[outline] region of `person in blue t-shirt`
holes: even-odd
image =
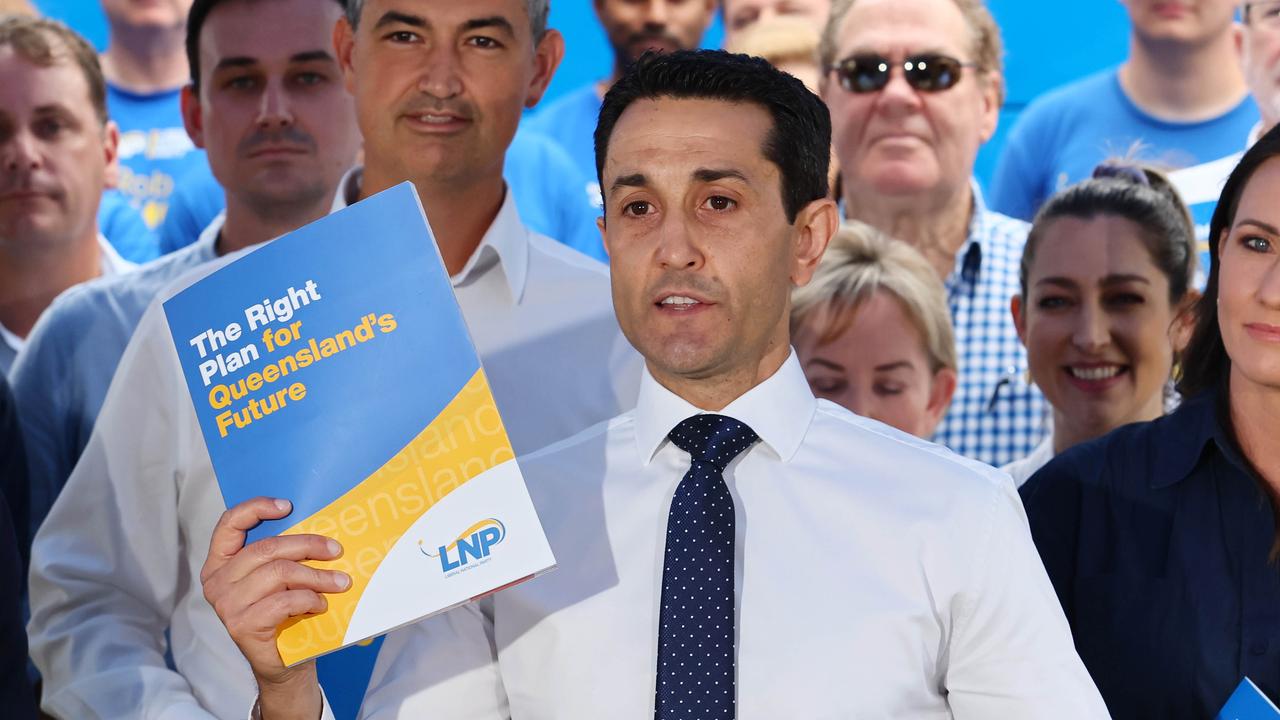
[[[1200,285],[1209,266],[1208,228],[1220,194],[1229,175],[1241,159],[1246,149],[1268,130],[1280,122],[1280,88],[1276,81],[1280,68],[1280,0],[1266,0],[1244,5],[1243,25],[1239,34],[1242,67],[1251,94],[1259,110],[1261,118],[1245,137],[1232,138],[1237,143],[1227,154],[1170,174],[1170,179],[1190,209],[1195,220],[1201,271]]]
[[[107,103],[111,118],[121,127],[119,188],[108,193],[116,197],[105,202],[100,220],[109,240],[126,258],[140,262],[154,258],[159,252],[155,233],[163,222],[177,180],[193,168],[207,164],[204,153],[194,147],[184,128],[178,99],[189,75],[184,44],[186,18],[192,0],[177,0],[161,3],[142,3],[131,0],[101,0],[110,31],[107,49],[100,57],[107,84]],[[107,217],[107,211],[120,212],[121,199],[136,212],[141,221]]]
[[[1088,177],[1094,167],[1105,159],[1120,156],[1169,170],[1195,165],[1236,152],[1258,118],[1258,110],[1249,95],[1238,61],[1233,18],[1236,0],[1213,0],[1177,5],[1146,0],[1123,0],[1131,19],[1130,55],[1122,65],[1056,90],[1030,104],[1011,131],[992,181],[990,203],[997,211],[1029,221],[1042,202],[1057,191]]]
[[[601,205],[600,190],[597,179],[594,139],[597,117],[604,94],[626,67],[649,49],[665,51],[697,48],[713,18],[718,4],[716,0],[653,0],[647,3],[636,3],[629,0],[593,0],[593,5],[615,55],[614,65],[610,76],[570,92],[533,114],[525,123],[531,129],[548,136],[564,148],[586,183],[580,192],[595,216]],[[603,256],[602,248],[593,255]],[[601,246],[597,237],[594,245]]]

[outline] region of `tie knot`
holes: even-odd
[[[721,471],[739,454],[759,439],[750,427],[731,417],[713,414],[700,414],[688,418],[681,422],[669,433],[669,437],[676,446],[690,454],[693,459],[710,463]]]

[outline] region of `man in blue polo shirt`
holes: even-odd
[[[1011,131],[991,184],[991,205],[997,211],[1029,221],[1043,202],[1058,190],[1089,177],[1094,167],[1108,157],[1123,156],[1169,168],[1189,167],[1236,152],[1258,118],[1258,110],[1249,95],[1238,61],[1233,16],[1238,0],[1203,0],[1197,3],[1170,3],[1153,0],[1124,0],[1132,22],[1129,57],[1122,65],[1065,86],[1031,103]]]
[[[575,90],[548,104],[526,122],[529,128],[549,136],[566,150],[585,182],[575,193],[589,206],[593,216],[598,214],[601,203],[600,189],[596,180],[594,133],[602,98],[625,68],[650,49],[665,51],[697,48],[716,11],[717,0],[652,0],[643,4],[625,0],[593,0],[593,5],[614,53],[614,66],[609,76]],[[597,235],[593,255],[603,258],[603,248]]]

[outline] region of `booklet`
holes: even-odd
[[[277,645],[288,666],[387,632],[552,568],[555,562],[528,494],[508,438],[414,187],[406,182],[281,237],[223,267],[165,302],[164,309],[221,492],[228,507],[262,494],[292,501],[291,516],[261,525],[249,534],[248,542],[275,534],[313,533],[337,539],[345,550],[340,560],[310,564],[348,572],[353,584],[347,592],[328,595],[328,611],[293,619],[281,629]]]
[[[1216,720],[1275,720],[1280,719],[1280,710],[1249,678],[1245,677],[1216,716]]]

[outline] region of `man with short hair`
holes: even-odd
[[[592,138],[603,96],[625,69],[648,50],[667,51],[697,48],[714,16],[718,0],[591,0],[613,52],[614,60],[611,75],[570,92],[538,111],[525,123],[529,128],[550,137],[565,149],[587,182],[582,191],[582,198],[597,214],[600,206],[600,189],[596,183],[595,156]]]
[[[173,429],[150,423],[143,393],[134,385],[104,408],[113,375],[147,306],[173,279],[325,216],[342,174],[354,163],[360,142],[353,105],[331,46],[332,27],[343,12],[341,0],[200,0],[192,6],[188,48],[192,78],[183,95],[184,120],[195,145],[207,150],[212,170],[226,189],[227,209],[204,230],[199,242],[127,276],[80,286],[60,297],[38,325],[12,374],[32,471],[30,532],[41,531],[33,553],[31,653],[43,676],[43,704],[50,713],[63,717],[201,716],[220,707],[221,684],[232,670],[206,647],[217,645],[218,625],[202,624],[183,594],[182,538],[191,526],[183,517],[195,502],[217,502],[218,490],[212,479],[178,482],[146,464],[167,459]],[[71,473],[92,436],[112,446],[91,448],[81,473]],[[114,458],[136,456],[148,458],[129,470],[109,465]],[[104,429],[92,435],[101,410]],[[167,668],[166,649],[171,653],[176,671]]]
[[[106,114],[103,78],[93,49],[79,36],[59,22],[22,16],[0,18],[0,375],[6,375],[41,313],[58,294],[77,283],[130,270],[134,266],[121,258],[98,231],[96,216],[103,190],[113,185],[117,177],[119,130]]]
[[[1188,167],[1233,153],[1258,119],[1258,109],[1251,99],[1236,56],[1234,14],[1239,0],[1201,0],[1197,2],[1169,2],[1165,0],[1121,0],[1128,10],[1131,27],[1128,58],[1119,66],[1064,86],[1033,101],[1015,123],[1004,146],[991,185],[991,206],[999,212],[1030,221],[1041,204],[1058,190],[1090,177],[1094,168],[1104,160],[1121,156],[1170,168]]]
[[[190,74],[184,49],[185,21],[193,0],[101,0],[110,36],[101,60],[107,83],[107,102],[111,117],[121,128],[120,158],[121,174],[118,190],[107,193],[100,218],[109,240],[128,258],[142,263],[159,255],[157,233],[179,179],[205,165],[205,154],[193,145],[183,126],[180,105],[181,91]]]
[[[523,473],[558,562],[557,570],[388,635],[363,717],[694,719],[858,717],[1103,719],[1107,712],[1073,647],[1068,627],[1032,544],[1017,494],[1007,476],[813,397],[788,341],[790,292],[809,280],[839,221],[825,185],[831,123],[818,97],[761,59],[711,52],[676,52],[639,61],[609,90],[596,136],[605,207],[601,224],[612,259],[612,287],[619,323],[647,361],[637,409],[520,460]],[[288,511],[285,501],[257,497],[227,511],[215,530],[202,576],[205,592],[255,671],[264,720],[325,718],[311,665],[281,666],[275,629],[292,616],[324,609],[323,595],[346,588],[342,573],[303,566],[297,559],[332,559],[342,548],[320,535],[281,536],[244,547],[245,530]]]
[[[341,180],[333,205],[340,207],[410,179],[415,183],[514,448],[525,452],[606,419],[632,403],[640,370],[611,313],[606,267],[524,227],[503,177],[503,158],[525,105],[537,102],[561,56],[562,38],[545,27],[547,0],[367,0],[349,6],[345,18],[330,10],[327,34],[363,135],[366,165]],[[235,717],[251,703],[255,689],[252,674],[195,583],[213,526],[225,508],[159,301],[150,304],[121,360],[88,444],[33,546],[33,653],[46,673],[51,668],[67,677],[63,690],[44,701],[57,715]],[[206,19],[201,53],[202,93],[249,93],[279,123],[278,83],[294,83],[301,93],[316,85],[307,70],[266,78],[244,70],[244,57],[293,57],[300,41],[310,56],[322,30],[280,31],[316,14],[297,4],[333,5],[327,0],[221,0]],[[161,291],[160,301],[227,262],[224,258],[191,271]],[[260,148],[272,156],[301,143],[282,130],[278,139]],[[176,673],[164,667],[164,626],[168,626]],[[263,197],[262,210],[280,211],[283,199]],[[201,107],[217,113],[223,105],[201,95]],[[81,655],[88,636],[101,651]],[[249,142],[233,144],[253,157],[257,149]],[[201,128],[207,143],[215,139],[208,122]],[[223,51],[230,55],[217,60],[205,51]],[[105,646],[116,660],[104,667]]]
[[[1046,404],[1040,392],[1024,380],[1026,354],[1008,317],[1009,299],[1018,292],[1018,273],[1028,225],[987,209],[972,173],[978,150],[994,133],[1004,95],[999,29],[981,0],[836,0],[821,48],[823,67],[834,68],[824,76],[823,95],[832,113],[835,151],[841,166],[845,217],[863,221],[916,248],[931,262],[946,286],[960,365],[957,392],[933,439],[958,453],[998,466],[1030,454],[1045,433]]]

